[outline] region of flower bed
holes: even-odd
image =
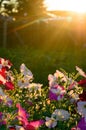
[[[0,130],[39,130],[51,129],[56,130],[86,130],[86,75],[84,71],[83,73],[83,70],[76,66],[77,73],[68,73],[61,69],[60,72],[58,69],[53,75],[49,73],[48,78],[49,82],[49,86],[43,86],[42,84],[36,83],[33,82],[33,75],[31,71],[24,65],[26,64],[21,64],[20,68],[20,72],[17,72],[16,68],[11,70],[12,63],[10,61],[3,58],[0,58]]]

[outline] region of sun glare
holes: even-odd
[[[71,11],[79,13],[86,13],[86,0],[45,0],[45,4],[47,8],[48,11],[55,10],[55,11],[58,10],[67,11]]]

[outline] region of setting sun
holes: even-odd
[[[58,10],[67,11],[71,11],[79,13],[85,13],[86,11],[86,0],[45,0],[45,4],[47,8],[48,11],[51,11],[56,10],[54,11]]]

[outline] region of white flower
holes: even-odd
[[[16,125],[15,126],[14,130],[16,127],[16,130],[25,130],[24,127]],[[8,129],[13,126],[9,125],[8,124]]]
[[[70,115],[68,112],[68,111],[60,109],[56,109],[52,114],[51,118],[52,117],[56,119],[56,120],[63,121],[69,119]]]
[[[11,66],[11,62],[10,61],[3,58],[0,58],[0,69],[2,69],[2,67],[8,67],[10,70]]]
[[[32,72],[24,65],[26,64],[21,64],[20,68],[20,72],[25,76],[26,76],[30,79],[34,78],[33,77],[33,75]]]
[[[1,99],[6,102],[7,102],[8,99],[7,96],[3,91],[1,87],[0,88],[0,99]]]
[[[49,86],[52,87],[57,84],[59,77],[61,82],[63,81],[66,82],[67,81],[66,77],[63,73],[58,70],[55,70],[57,71],[53,74],[55,75],[49,74],[48,78],[49,82]]]
[[[0,74],[0,80],[4,85],[6,83],[6,79]]]
[[[61,71],[57,70],[56,69],[56,73],[54,73],[54,75],[57,79],[60,78],[62,82],[63,81],[67,81],[66,77]]]
[[[54,76],[50,74],[48,75],[49,85],[51,87],[52,87],[57,84],[57,78]]]
[[[41,92],[41,88],[42,84],[32,83],[30,83],[28,87],[29,91],[33,92],[31,91],[35,90],[33,91],[37,91]]]
[[[75,90],[71,90],[71,92],[70,90],[68,94],[70,97],[72,102],[75,101],[77,101],[79,99],[79,95],[78,94],[73,91]]]
[[[5,96],[5,93],[4,93],[2,88],[0,86],[0,96]]]
[[[77,72],[78,71],[80,75],[86,78],[86,74],[82,69],[77,66],[76,67]]]
[[[21,88],[27,88],[29,85],[29,79],[28,78],[24,76],[24,77],[19,80],[18,81],[18,86]]]
[[[86,116],[86,101],[79,101],[77,104],[78,113],[84,117]]]
[[[57,89],[53,88],[49,89],[52,90],[50,91],[57,95],[62,95],[66,93],[66,92],[62,87],[58,85]]]
[[[13,72],[9,70],[9,71],[6,72],[7,76],[6,77],[7,80],[10,81],[8,80],[14,81]]]
[[[3,103],[8,104],[9,104],[9,108],[11,106],[10,101],[12,101],[4,92],[2,88],[0,86],[0,99],[3,100]]]
[[[53,128],[57,125],[57,121],[53,118],[46,117],[46,120],[45,125],[49,128]]]
[[[16,125],[16,130],[26,130],[21,126],[20,126]]]

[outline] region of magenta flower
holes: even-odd
[[[49,99],[52,100],[57,100],[57,95],[51,91],[49,91]]]
[[[1,120],[3,116],[2,112],[0,112],[0,120]]]

